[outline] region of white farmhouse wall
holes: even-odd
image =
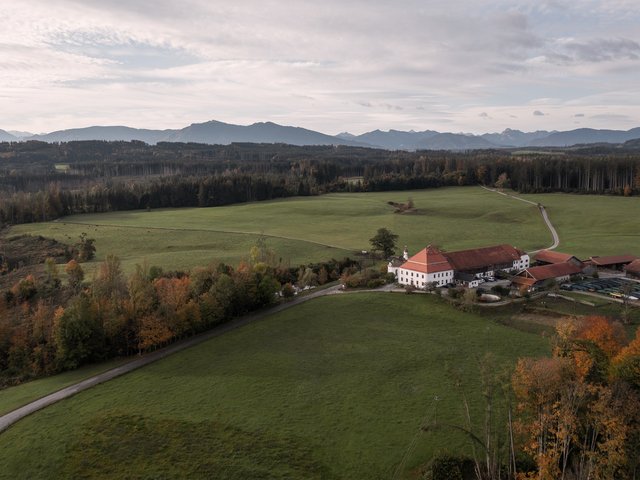
[[[444,286],[449,283],[453,283],[454,271],[450,270],[434,273],[424,273],[402,268],[398,268],[398,272],[396,276],[398,283],[402,285],[412,285],[417,288],[425,288],[429,283],[434,282],[439,286]]]
[[[512,270],[517,271],[521,271],[530,267],[530,258],[528,254],[523,254],[520,258],[519,260],[514,260]]]

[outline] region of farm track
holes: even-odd
[[[274,314],[318,297],[340,293],[340,285],[327,288],[299,297],[289,302],[258,312],[244,316],[214,328],[209,331],[181,341],[133,360],[123,365],[91,377],[31,402],[0,417],[0,433],[23,418],[44,408],[92,387],[113,379],[176,353],[233,330],[263,319],[268,316]]]
[[[96,227],[106,227],[145,230],[174,231],[181,232],[219,233],[235,234],[240,235],[262,236],[271,238],[275,238],[309,243],[325,247],[348,251],[353,251],[358,249],[328,244],[311,240],[279,235],[262,233],[263,232],[241,231],[234,230],[212,229],[180,228],[145,226],[140,226],[116,224],[100,224],[80,222],[65,221],[61,221],[60,224],[78,225]]]
[[[509,194],[493,189],[481,185],[480,187],[488,191],[496,193],[504,196],[510,198],[517,200],[536,206],[539,210],[546,225],[552,235],[553,241],[552,245],[546,248],[546,250],[552,250],[558,247],[560,240],[557,231],[553,225],[550,220],[547,212],[545,208],[542,204],[538,203],[519,197],[515,195]],[[527,253],[534,254],[544,249],[539,249]]]

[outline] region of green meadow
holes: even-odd
[[[544,337],[500,325],[485,317],[456,310],[434,296],[381,293],[360,293],[319,298],[271,316],[79,394],[25,418],[0,435],[0,478],[204,478],[237,479],[262,478],[295,479],[331,478],[370,479],[415,478],[418,468],[439,452],[469,452],[468,438],[447,428],[433,433],[420,432],[420,426],[434,422],[461,424],[463,404],[460,390],[453,386],[455,375],[470,400],[472,417],[478,425],[484,422],[477,361],[490,351],[499,366],[513,366],[517,357],[545,355],[550,347]]]
[[[556,228],[560,237],[559,251],[574,254],[580,258],[587,258],[593,255],[610,255],[630,253],[640,256],[640,197],[633,197],[557,194],[526,195],[522,197],[544,204],[552,222]]]
[[[316,197],[304,197],[223,207],[121,212],[71,216],[52,222],[16,226],[11,229],[10,234],[38,234],[72,244],[83,231],[96,240],[98,262],[111,252],[118,255],[128,271],[143,261],[169,269],[186,269],[199,265],[222,261],[235,265],[246,256],[259,235],[266,235],[269,245],[285,263],[295,266],[301,263],[344,257],[370,248],[369,240],[381,226],[399,235],[399,244],[414,252],[431,243],[450,250],[501,243],[510,243],[524,249],[541,248],[551,243],[551,238],[535,206],[520,202],[474,187],[398,192],[351,194],[333,194]],[[418,211],[408,214],[396,214],[388,201],[405,202],[411,196]]]
[[[120,257],[126,270],[131,271],[137,263],[147,262],[168,269],[185,269],[220,261],[235,264],[244,259],[260,235],[266,236],[268,245],[275,250],[284,263],[294,266],[304,263],[348,256],[370,248],[368,241],[381,226],[399,235],[399,246],[407,245],[412,253],[431,243],[448,250],[485,246],[498,243],[509,243],[525,250],[539,249],[551,245],[551,237],[535,206],[474,187],[462,187],[412,191],[351,194],[332,194],[315,197],[303,197],[222,207],[120,212],[68,216],[57,221],[11,227],[10,234],[30,233],[51,237],[66,243],[74,243],[83,231],[96,240],[98,262],[112,252]],[[582,256],[640,252],[640,227],[637,220],[640,210],[640,198],[555,194],[523,196],[545,205],[561,239],[559,250]],[[397,214],[388,202],[405,202],[412,197],[416,207],[415,213]]]

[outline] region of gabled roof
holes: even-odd
[[[591,257],[592,263],[598,266],[603,266],[630,263],[638,258],[637,256],[628,254],[612,256],[597,257]]]
[[[536,254],[534,258],[536,261],[541,262],[553,264],[558,263],[564,263],[569,261],[573,258],[579,261],[576,257],[570,254],[547,250],[542,250]]]
[[[637,274],[640,274],[640,259],[637,259],[625,266],[625,271],[630,272]]]
[[[408,259],[400,268],[406,269],[423,273],[433,273],[451,270],[453,269],[441,251],[430,245]]]
[[[520,276],[516,276],[511,279],[512,283],[529,287],[533,286],[537,281],[537,279]]]
[[[444,253],[455,270],[461,271],[478,269],[494,265],[509,264],[516,260],[520,260],[524,252],[510,245],[504,244],[502,245]]]
[[[558,263],[556,264],[552,264],[534,267],[531,267],[518,274],[518,277],[528,277],[535,280],[536,282],[565,276],[580,273],[582,268],[572,263]]]

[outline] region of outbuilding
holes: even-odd
[[[604,269],[617,270],[622,271],[625,266],[631,263],[639,257],[629,254],[622,254],[624,255],[608,256],[592,256],[590,259],[590,263],[599,269]]]
[[[559,263],[527,268],[521,272],[512,279],[512,283],[515,287],[529,291],[542,287],[545,283],[550,281],[561,282],[569,280],[571,276],[582,272],[582,267],[570,263]]]
[[[535,263],[539,265],[545,265],[563,263],[572,263],[579,266],[582,266],[582,261],[575,256],[570,254],[548,250],[542,250],[537,253],[534,256]]]
[[[632,278],[640,279],[640,259],[635,260],[624,267],[625,272],[627,277]]]

